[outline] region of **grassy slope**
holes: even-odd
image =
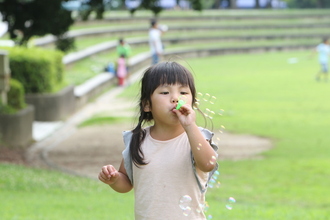
[[[205,31],[177,31],[171,30],[171,27],[177,26],[208,25],[226,25],[230,26],[237,25],[251,25],[274,24],[289,24],[316,23],[326,23],[327,18],[307,17],[303,19],[291,18],[293,19],[252,19],[196,21],[192,22],[188,20],[184,21],[164,21],[170,28],[163,38],[205,36]],[[178,48],[190,48],[192,44],[197,48],[222,47],[236,47],[259,46],[278,46],[289,45],[312,44],[320,42],[320,37],[307,37],[299,39],[286,39],[258,40],[246,41],[230,40],[211,42],[212,41],[203,42],[203,41],[191,43],[192,42],[176,44],[165,43],[166,50]],[[117,56],[115,51],[95,55],[71,65],[67,68],[66,81],[70,84],[78,85],[101,72],[102,72],[107,63],[116,61]],[[270,11],[239,10],[235,11],[205,11],[201,13],[186,11],[178,13],[177,11],[166,11],[159,16],[160,23],[162,23],[162,17],[179,16],[202,16],[219,15],[223,16],[244,15],[273,15],[280,14],[284,15],[309,14],[326,14],[327,10],[300,10],[302,11],[292,10],[278,11],[274,10]],[[285,29],[237,30],[220,30],[216,29],[207,31],[207,36],[235,36],[266,35],[274,36],[284,34],[326,34],[330,32],[324,28],[308,29],[293,28],[291,29]],[[76,23],[71,29],[108,27],[149,27],[145,20],[141,21],[131,21],[119,23],[106,21],[98,22]],[[111,36],[98,36],[81,38],[77,38],[77,49],[81,50],[89,46],[103,42],[117,40],[121,35],[115,34]],[[132,56],[142,52],[150,51],[148,46],[136,46],[132,45]],[[126,40],[138,37],[147,38],[146,34],[138,33],[125,36]],[[120,16],[127,17],[127,12],[114,12],[108,17],[113,17]],[[150,16],[148,12],[138,11],[135,17],[145,16]]]

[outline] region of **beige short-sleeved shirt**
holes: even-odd
[[[150,129],[146,128],[147,133],[141,147],[144,154],[145,160],[148,164],[139,168],[133,165],[133,174],[135,197],[135,220],[199,220],[206,219],[201,207],[205,202],[205,192],[202,193],[198,186],[196,178],[193,169],[193,164],[191,160],[191,150],[186,132],[173,139],[165,141],[160,141],[153,139],[150,135]],[[180,199],[184,196],[191,198],[191,202],[184,204],[189,209],[183,210],[180,206]],[[198,172],[199,181],[204,185],[207,183],[208,173]]]

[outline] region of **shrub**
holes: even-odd
[[[64,76],[63,78],[64,67],[62,61],[63,53],[59,51],[40,49],[42,48],[34,48],[14,47],[5,49],[9,51],[9,58],[11,73],[11,77],[20,81],[23,85],[24,89],[26,93],[49,93],[54,92],[56,86],[62,83]]]
[[[67,52],[73,50],[77,49],[76,48],[75,43],[75,39],[72,37],[62,37],[58,38],[55,44],[56,44],[56,48],[61,51],[63,52]]]
[[[10,88],[7,94],[7,105],[0,104],[0,113],[10,114],[22,109],[25,108],[26,104],[24,98],[24,96],[25,94],[23,85],[18,81],[14,79],[10,79],[9,85],[10,83]]]

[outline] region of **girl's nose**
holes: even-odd
[[[177,98],[173,98],[172,101],[172,103],[178,103],[178,99]]]

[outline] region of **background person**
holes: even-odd
[[[318,58],[320,65],[320,70],[316,75],[316,80],[319,82],[323,75],[325,81],[329,80],[328,79],[328,70],[329,62],[328,64],[329,59],[330,49],[329,45],[329,41],[326,37],[315,49],[318,54]]]
[[[119,58],[122,54],[123,55],[127,58],[130,56],[131,52],[131,48],[129,44],[125,42],[123,38],[120,38],[119,41],[119,43],[116,48],[118,56]]]
[[[158,25],[156,20],[152,20],[151,23],[151,27],[149,30],[149,44],[152,56],[152,64],[156,64],[158,63],[163,52],[163,45],[161,39],[162,34],[163,32],[162,30],[158,28]]]
[[[116,73],[118,81],[118,85],[120,86],[124,86],[125,84],[126,79],[127,75],[127,69],[125,55],[123,54],[118,58],[117,63],[117,71]]]

